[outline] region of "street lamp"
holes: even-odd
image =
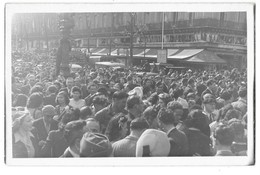
[[[57,58],[56,62],[57,74],[58,75],[60,70],[62,70],[64,74],[65,77],[69,76],[70,72],[69,67],[69,52],[71,51],[71,47],[70,43],[69,38],[71,31],[74,26],[73,14],[65,13],[61,13],[63,14],[59,14],[59,27],[62,37],[60,41],[60,46],[58,50]]]

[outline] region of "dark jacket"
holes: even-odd
[[[173,143],[171,143],[171,149],[169,157],[170,156],[187,156],[188,152],[188,140],[184,132],[181,131],[175,128],[168,133],[167,134],[168,137],[172,139]]]
[[[15,142],[15,138],[13,134],[13,158],[28,158],[28,154],[27,149],[24,143],[20,141]],[[30,138],[33,145],[35,152],[35,156],[33,157],[39,157],[39,148],[38,144],[39,140],[37,134],[37,130],[34,129],[30,132],[35,136]]]
[[[189,154],[190,156],[195,155],[205,156],[209,156],[211,155],[210,148],[210,142],[211,142],[209,137],[204,134],[199,130],[194,128],[189,128],[185,133],[188,139],[189,149]]]
[[[48,135],[48,131],[47,133],[44,123],[43,118],[39,118],[41,119],[38,119],[33,122],[33,126],[37,129],[38,136],[40,141],[42,140],[45,141]],[[58,122],[52,119],[51,122],[50,127],[50,131],[55,130],[59,129],[58,128]]]
[[[56,101],[55,103],[56,98],[56,94],[54,93],[53,93],[49,95],[44,98],[44,105],[51,105],[55,107],[56,105]]]
[[[63,130],[59,130],[61,129],[57,130],[50,131],[48,136],[46,140],[46,144],[42,147],[41,151],[42,157],[60,157],[64,152],[68,146],[68,144],[65,139],[63,134]]]

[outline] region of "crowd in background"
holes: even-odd
[[[55,62],[55,56],[49,53],[13,52],[12,57],[12,113],[13,157],[129,157],[164,156],[247,156],[247,70],[241,71],[235,68],[231,70],[216,70],[212,71],[190,70],[177,71],[161,69],[155,65],[151,66],[147,63],[142,67],[145,72],[138,73],[135,68],[128,69],[98,68],[86,66],[77,72],[71,73],[69,77],[64,77],[62,72],[56,77]]]

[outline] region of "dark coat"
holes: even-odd
[[[189,128],[185,133],[188,139],[189,147],[189,155],[192,155],[209,156],[211,155],[210,146],[211,141],[209,137],[204,134],[199,130],[194,128]]]
[[[44,105],[51,105],[55,107],[56,105],[56,101],[55,103],[56,98],[56,94],[54,93],[53,93],[49,95],[44,98]]]
[[[20,141],[16,142],[15,141],[14,134],[13,136],[13,158],[28,158],[28,153],[26,147],[24,143]],[[30,132],[35,136],[30,138],[33,145],[35,152],[35,156],[33,157],[39,157],[39,148],[38,144],[39,140],[37,134],[37,130],[34,129]]]
[[[54,131],[50,131],[48,136],[46,140],[46,143],[42,148],[41,152],[43,157],[60,157],[64,152],[68,146],[68,144],[65,139],[63,135],[63,130],[52,130]]]
[[[184,132],[181,131],[175,128],[176,129],[173,129],[166,135],[173,140],[171,144],[171,150],[169,156],[187,156],[188,154],[188,140]]]
[[[45,141],[48,135],[48,131],[47,133],[44,123],[43,118],[39,118],[41,119],[38,119],[33,122],[33,126],[37,129],[38,137],[41,142],[41,140]],[[51,122],[50,127],[50,131],[55,130],[59,129],[58,128],[58,122],[52,119]]]

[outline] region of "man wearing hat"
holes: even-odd
[[[88,132],[86,132],[83,136],[80,142],[80,152],[79,150],[80,157],[110,157],[112,152],[112,148],[111,144],[106,136],[98,133]]]
[[[145,118],[135,118],[130,124],[130,135],[121,140],[120,140],[112,144],[113,151],[112,155],[115,157],[135,157],[136,151],[136,145],[137,141],[144,131],[149,128],[149,125]]]
[[[64,154],[60,157],[80,157],[80,142],[84,133],[84,128],[86,124],[86,122],[84,121],[78,120],[76,121],[72,121],[66,124],[65,128],[64,129],[64,137],[67,142],[69,146],[64,152]]]
[[[43,107],[42,111],[43,117],[38,119],[33,122],[33,126],[37,129],[40,142],[39,143],[40,146],[43,146],[47,137],[49,132],[53,130],[57,130],[58,128],[58,122],[53,119],[53,116],[57,114],[56,113],[55,108],[51,105],[47,105]]]
[[[209,79],[206,83],[207,89],[202,92],[201,97],[203,100],[203,96],[206,94],[211,94],[215,96],[215,92],[217,89],[215,88],[217,88],[215,83],[213,79]]]
[[[238,95],[239,95],[239,99],[236,101],[232,103],[232,105],[234,108],[239,110],[240,111],[241,111],[243,117],[246,114],[247,110],[247,88],[243,87],[242,86],[239,90]]]

